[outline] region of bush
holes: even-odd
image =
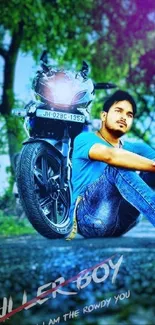
[[[29,222],[28,219],[24,218],[25,219],[20,219],[17,217],[9,215],[7,216],[4,214],[2,210],[0,210],[0,235],[3,236],[22,235],[30,234],[34,234],[38,233],[36,231]]]

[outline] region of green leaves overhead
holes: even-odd
[[[113,80],[120,78],[120,75],[126,76],[129,64],[132,60],[132,64],[136,64],[140,55],[145,53],[144,46],[150,49],[152,48],[150,35],[152,34],[155,26],[153,15],[155,9],[152,1],[148,0],[146,4],[140,0],[115,0],[117,1],[85,0],[74,1],[68,0],[0,0],[1,13],[0,14],[0,19],[3,31],[9,31],[10,36],[19,31],[19,27],[23,25],[23,35],[20,49],[24,52],[32,52],[35,59],[38,59],[41,51],[45,47],[50,53],[52,58],[57,60],[61,64],[68,61],[71,63],[77,63],[84,58],[91,62],[92,66],[92,73],[95,78],[100,74],[108,81],[109,75]]]
[[[79,42],[87,38],[87,32],[89,32],[90,28],[88,24],[88,20],[93,3],[94,2],[89,0],[83,1],[73,2],[66,0],[49,1],[43,0],[35,0],[19,1],[17,0],[5,1],[0,0],[1,11],[0,18],[1,23],[4,28],[9,31],[10,35],[17,31],[20,23],[24,26],[22,43],[20,48],[25,52],[31,51],[36,59],[37,59],[42,48],[47,48],[51,53],[54,59],[58,54],[58,56],[66,53],[68,49],[72,50],[72,56],[76,48],[77,54],[80,52]]]
[[[1,113],[10,113],[14,102],[13,93],[14,70],[19,50],[25,53],[30,52],[37,62],[43,49],[46,49],[49,53],[51,58],[59,65],[80,68],[82,59],[85,59],[89,64],[91,68],[91,77],[96,81],[114,82],[120,87],[126,89],[131,89],[133,95],[135,94],[139,104],[139,110],[144,107],[143,95],[153,95],[153,74],[155,27],[155,2],[151,0],[117,0],[113,1],[105,0],[81,0],[77,1],[65,0],[0,0],[0,20],[1,24],[0,29],[0,53],[5,59],[5,68],[4,83],[1,109]],[[107,93],[103,92],[97,95],[100,101],[94,105],[93,112],[94,116],[97,116],[101,100]],[[146,103],[148,112],[153,109],[150,98]]]

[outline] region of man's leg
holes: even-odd
[[[151,188],[145,183],[137,173],[126,169],[112,167],[108,165],[105,169],[102,176],[90,186],[88,186],[83,198],[77,208],[77,218],[80,232],[87,237],[115,236],[116,231],[119,227],[119,209],[123,198],[131,205],[132,205],[135,212],[134,219],[138,218],[139,214],[137,210],[148,218],[148,219],[155,227],[155,194]],[[127,219],[123,221],[126,223]]]
[[[141,218],[140,212],[132,205],[127,201],[123,198],[122,199],[119,207],[118,218],[118,222],[117,227],[114,232],[113,235],[114,236],[120,236],[124,234],[134,227],[140,222]]]
[[[139,175],[144,181],[145,183],[149,185],[149,188],[150,186],[153,190],[155,187],[155,173],[153,172],[140,172]]]
[[[119,225],[115,231],[113,235],[115,236],[119,236],[124,234],[130,230],[132,228],[137,225],[137,224],[141,219],[140,212],[133,206],[127,201],[126,201],[123,197],[119,208]],[[155,188],[155,173],[149,172],[140,172],[139,175],[144,181],[147,184],[153,189]]]

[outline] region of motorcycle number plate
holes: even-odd
[[[84,123],[85,121],[85,116],[81,115],[75,114],[64,112],[60,112],[47,110],[41,109],[37,109],[36,114],[37,117],[47,118],[51,119],[55,119],[69,121],[73,122]]]

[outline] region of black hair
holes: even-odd
[[[116,102],[122,101],[125,100],[129,102],[130,102],[131,106],[132,104],[133,112],[134,116],[136,113],[136,109],[137,109],[135,101],[131,95],[127,92],[125,91],[119,90],[117,91],[110,96],[105,102],[103,106],[103,111],[108,112],[111,106]]]

